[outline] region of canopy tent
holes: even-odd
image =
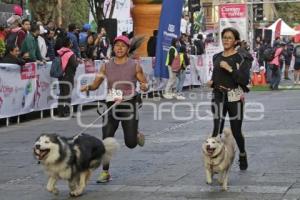
[[[299,33],[300,33],[300,32],[295,30],[289,26],[280,18],[276,21],[272,24],[272,25],[267,28],[267,29],[271,29],[272,31],[275,35],[276,36],[293,36]]]

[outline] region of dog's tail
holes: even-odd
[[[223,133],[224,131],[224,136],[227,138],[231,136],[232,136],[232,130],[229,128],[224,128]]]
[[[108,164],[112,158],[112,157],[116,152],[119,148],[120,146],[116,139],[112,138],[113,137],[109,137],[105,139],[104,138],[103,142],[105,149],[105,154],[103,156],[102,160],[102,164]]]

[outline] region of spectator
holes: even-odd
[[[40,33],[38,37],[38,43],[40,52],[43,60],[48,60],[47,55],[47,47],[45,39],[44,38],[46,32],[47,34],[47,30],[45,30],[43,26],[39,26],[40,28]]]
[[[188,34],[190,33],[189,26],[190,28],[189,24],[190,24],[189,20],[189,16],[188,14],[184,14],[184,15],[181,19],[181,24],[180,28],[181,34]]]
[[[108,54],[108,50],[110,46],[110,43],[108,38],[107,35],[105,28],[101,28],[101,30],[96,39],[95,44],[97,47],[97,59],[105,59],[109,58]]]
[[[184,100],[186,99],[183,94],[182,92],[183,88],[184,80],[185,82],[186,72],[186,67],[191,64],[190,63],[189,60],[185,46],[181,46],[179,49],[179,53],[181,62],[181,70],[176,74],[177,78],[176,90],[176,94],[175,96],[177,100]]]
[[[283,52],[284,47],[283,49],[284,44],[282,42],[277,49],[276,47],[274,58],[270,63],[269,68],[270,66],[271,72],[270,89],[273,90],[278,90],[278,88],[281,78],[281,71],[282,65],[280,59],[281,56]]]
[[[147,44],[147,48],[148,56],[151,57],[155,57],[156,55],[156,45],[158,30],[154,30],[153,32],[153,36],[150,37]]]
[[[76,35],[76,33],[77,29],[75,24],[70,24],[68,27],[68,31],[67,35],[70,39],[72,43],[72,47],[71,48],[73,52],[74,52],[77,57],[78,58],[82,57],[80,56],[80,52],[78,39]]]
[[[87,44],[86,53],[86,57],[89,59],[93,59],[93,60],[97,59],[97,52],[95,44],[94,46],[95,40],[95,35],[93,34],[89,34],[87,38]]]
[[[180,46],[180,43],[178,38],[173,38],[171,42],[171,45],[167,55],[166,64],[168,67],[169,78],[165,89],[165,93],[163,95],[164,98],[167,99],[172,99],[175,95],[176,94],[172,93],[172,89],[176,82],[176,77],[177,73],[172,71],[172,63],[175,58],[178,54],[178,50]]]
[[[285,45],[284,58],[285,64],[284,75],[284,79],[287,80],[292,80],[289,77],[289,70],[290,66],[293,53],[293,49],[294,47],[291,41],[288,40],[286,46]]]
[[[38,25],[32,25],[31,28],[30,32],[26,37],[22,45],[21,50],[21,55],[27,54],[28,52],[28,56],[25,57],[26,61],[27,62],[31,62],[40,61],[44,60],[42,59],[38,44],[37,37],[38,37],[40,33],[40,29]]]
[[[55,57],[55,42],[54,38],[55,32],[53,29],[49,29],[46,34],[45,36],[45,40],[47,47],[47,54],[46,56],[52,61]]]
[[[91,25],[89,24],[84,24],[84,25],[81,32],[79,34],[79,46],[82,47],[86,48],[87,42],[88,32],[90,31],[91,27]]]
[[[2,58],[4,56],[6,48],[5,50],[5,45],[6,47],[5,42],[6,34],[7,34],[5,30],[5,26],[4,24],[0,24],[0,58]]]
[[[19,58],[20,54],[20,50],[19,50],[18,46],[14,45],[10,46],[7,46],[7,48],[6,53],[4,58],[0,60],[1,63],[5,63],[16,64],[22,66],[26,63],[25,62],[23,59]]]
[[[64,73],[63,77],[59,78],[59,85],[60,93],[58,101],[58,113],[59,117],[66,117],[70,115],[71,100],[71,96],[72,90],[74,86],[74,78],[78,64],[76,60],[76,57],[74,53],[71,49],[72,45],[71,39],[68,37],[64,37],[62,40],[62,48],[58,50],[58,53],[61,58],[62,62],[62,68],[64,71]]]
[[[294,58],[295,56],[294,72],[294,84],[299,84],[300,70],[300,45],[298,45],[294,48],[293,52]]]
[[[194,46],[195,45],[197,50],[196,51],[196,55],[200,55],[204,54],[205,50],[205,45],[203,41],[203,36],[202,34],[198,34],[197,38],[194,42]]]
[[[58,28],[57,30],[56,28],[55,39],[55,44],[54,48],[55,52],[55,56],[58,56],[58,52],[57,51],[63,47],[63,43],[65,38],[67,37],[67,33],[62,29]]]
[[[22,26],[21,24],[22,28],[18,31],[17,38],[17,45],[20,49],[22,45],[22,44],[24,41],[27,35],[30,30],[31,24],[29,19],[23,19],[22,22]]]
[[[53,21],[49,21],[47,24],[46,29],[51,30],[53,30],[54,32],[55,28],[55,23]]]

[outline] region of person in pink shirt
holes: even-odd
[[[269,64],[271,71],[270,89],[273,90],[278,90],[279,82],[280,84],[281,74],[281,69],[282,65],[281,60],[280,58],[283,52],[283,48],[284,44],[280,44],[278,48],[277,46],[275,53],[274,58]]]

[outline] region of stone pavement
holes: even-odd
[[[229,181],[229,190],[225,192],[215,183],[211,186],[206,185],[201,150],[201,144],[212,130],[212,121],[206,117],[206,110],[210,110],[207,92],[202,91],[198,88],[184,94],[195,99],[181,101],[181,105],[168,103],[177,101],[158,101],[154,99],[146,100],[144,106],[140,111],[140,130],[146,134],[146,146],[130,150],[125,147],[122,132],[118,130],[116,137],[121,144],[121,150],[113,159],[111,166],[111,171],[113,179],[110,183],[99,185],[95,183],[99,170],[94,173],[83,196],[76,198],[82,200],[141,200],[171,200],[200,199],[241,200],[245,199],[254,200],[275,200],[280,199],[293,200],[300,199],[300,111],[300,94],[299,90],[255,92],[247,94],[247,102],[251,104],[246,111],[248,118],[244,122],[244,131],[249,161],[249,169],[242,173],[238,168],[237,157],[232,168]],[[32,147],[35,139],[41,132],[54,132],[68,136],[73,135],[81,130],[77,123],[76,118],[66,121],[55,121],[50,118],[39,120],[33,120],[21,124],[0,128],[0,200],[57,200],[70,199],[66,182],[61,181],[57,184],[61,192],[57,197],[45,191],[46,177],[41,167],[32,156]],[[88,110],[83,112],[85,121],[93,121],[97,116],[95,110]],[[166,103],[162,114],[153,111],[154,107],[150,103],[157,105]],[[100,136],[100,128],[93,128],[85,132]],[[175,120],[171,115],[171,106],[173,106],[173,114],[183,119]],[[263,106],[264,111],[260,113],[257,109],[259,105]],[[253,121],[249,118],[261,116],[260,120]]]

